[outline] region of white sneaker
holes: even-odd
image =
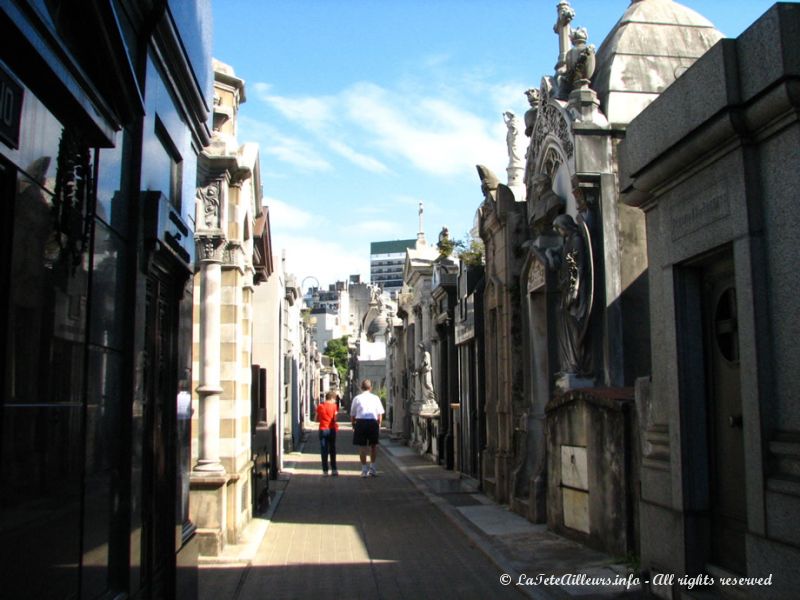
[[[370,466],[368,471],[368,475],[371,477],[375,477],[378,475],[374,466]]]
[[[361,477],[364,478],[368,477],[369,474],[368,467],[363,465],[361,473]]]

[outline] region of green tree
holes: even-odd
[[[465,264],[469,266],[482,265],[484,261],[485,248],[482,239],[478,237],[474,237],[468,232],[463,239],[455,241],[455,249],[460,260]]]
[[[349,357],[348,336],[345,335],[340,338],[328,341],[323,354],[332,358],[340,378],[341,386],[346,381],[349,364]]]

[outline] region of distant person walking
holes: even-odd
[[[353,444],[360,447],[360,461],[362,465],[361,477],[377,476],[375,465],[380,425],[384,409],[380,398],[371,392],[372,384],[368,378],[361,381],[361,392],[353,399],[350,411],[351,420],[354,429]],[[368,466],[366,460],[368,445],[370,449],[370,463]]]
[[[337,386],[333,386],[329,389],[336,395],[336,398],[337,410],[341,410],[341,400],[342,398],[339,390]]]
[[[338,429],[337,417],[338,409],[337,392],[332,390],[326,393],[325,397],[325,401],[317,406],[317,419],[319,426],[319,434],[323,476],[328,476],[329,472],[329,456],[330,458],[331,476],[338,476],[336,453],[336,437]]]

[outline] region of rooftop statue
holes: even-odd
[[[566,57],[566,63],[565,82],[570,89],[587,88],[594,73],[596,64],[595,51],[595,47],[591,44],[587,44],[588,36],[587,28],[581,27],[572,31],[570,37],[573,44]]]
[[[522,160],[519,149],[518,137],[519,129],[518,120],[515,114],[509,110],[503,113],[504,121],[507,127],[507,134],[506,139],[508,148],[509,160],[509,166],[520,166]]]
[[[523,163],[521,147],[519,136],[520,131],[519,126],[519,121],[515,114],[509,110],[503,113],[504,121],[507,127],[507,134],[506,138],[509,158],[509,162],[507,167],[508,179],[508,185],[511,186],[521,183],[521,176],[524,168]]]
[[[527,137],[531,137],[536,120],[540,98],[540,93],[538,89],[534,88],[530,88],[524,92],[528,100],[530,107],[526,112],[524,116],[525,128],[525,134]]]
[[[422,394],[422,402],[425,404],[433,403],[435,399],[432,376],[432,365],[430,352],[425,348],[424,344],[420,342],[418,346],[421,352],[421,363],[419,367],[415,372],[420,378],[420,382]]]

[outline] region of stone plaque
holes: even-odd
[[[561,482],[563,486],[588,491],[588,482],[587,453],[585,447],[580,447],[561,445]]]
[[[539,290],[545,286],[545,267],[540,261],[534,260],[531,265],[528,275],[527,292],[531,293]]]
[[[588,502],[589,495],[587,492],[575,490],[568,488],[562,488],[563,510],[564,525],[569,528],[583,532],[588,534],[590,532]]]

